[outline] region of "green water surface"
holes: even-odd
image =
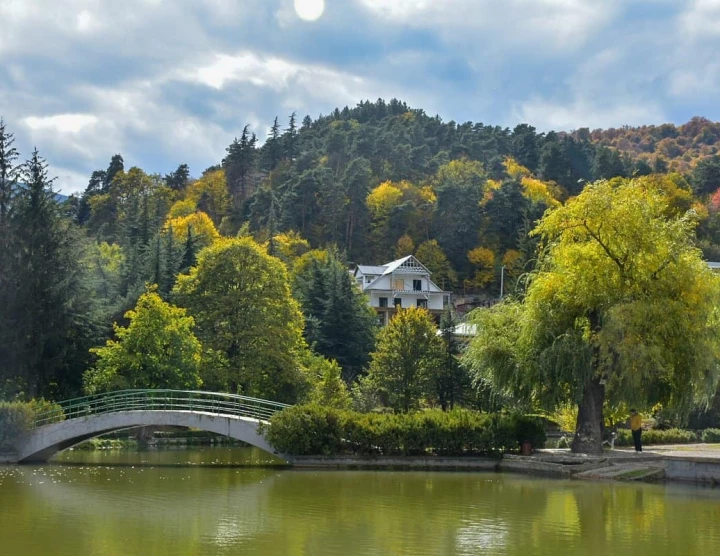
[[[330,555],[476,555],[480,554],[545,555],[651,555],[720,554],[720,489],[657,485],[559,481],[493,473],[463,472],[301,471],[274,467],[233,467],[229,464],[268,463],[269,457],[252,449],[209,448],[205,449],[139,452],[66,452],[55,463],[41,466],[0,466],[0,556],[69,555]]]

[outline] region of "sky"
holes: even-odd
[[[315,116],[365,100],[396,97],[446,121],[472,121],[505,126],[528,123],[542,131],[685,122],[695,115],[720,120],[720,0],[53,0],[0,0],[0,113],[25,158],[35,146],[49,162],[56,188],[66,194],[83,191],[93,170],[106,168],[113,153],[123,154],[126,167],[138,166],[150,173],[167,173],[186,162],[194,176],[222,160],[227,146],[247,123],[264,140],[275,115],[285,126],[290,113]]]

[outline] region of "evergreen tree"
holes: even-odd
[[[7,132],[5,122],[0,118],[0,234],[6,240],[9,236],[9,225],[13,201],[16,193],[18,168],[15,163],[19,155],[18,151],[14,146],[14,134]]]
[[[377,318],[374,312],[368,305],[367,299],[354,285],[350,275],[334,251],[330,251],[324,261],[313,258],[311,264],[294,276],[294,295],[299,300],[307,321],[311,320],[318,324],[312,329],[305,332],[308,342],[317,352],[329,359],[336,360],[342,369],[345,380],[349,383],[358,376],[369,360],[369,354],[374,348],[377,325]]]
[[[236,138],[233,142],[227,149],[227,155],[223,161],[223,168],[225,172],[228,187],[233,199],[233,205],[238,212],[250,193],[249,189],[250,183],[250,174],[254,168],[256,153],[255,145],[256,143],[256,137],[254,133],[249,133],[249,127],[247,124],[243,129],[240,140]]]
[[[192,226],[188,226],[187,233],[184,249],[184,253],[180,267],[180,272],[186,272],[195,265],[197,257],[197,249],[195,240],[193,236]]]
[[[19,168],[15,163],[19,155],[14,145],[14,135],[7,131],[4,121],[0,119],[0,362],[0,399],[7,383],[13,380],[17,366],[15,361],[18,329],[17,320],[21,313],[22,308],[18,306],[18,294],[17,289],[19,285],[16,275],[17,270],[15,254],[17,249],[13,218]]]
[[[441,336],[443,345],[442,363],[434,377],[435,394],[442,410],[453,409],[455,405],[462,397],[463,391],[470,386],[469,378],[465,370],[460,364],[459,357],[461,351],[459,342],[456,336],[456,328],[459,324],[452,311],[449,307],[443,314],[440,325]]]
[[[277,117],[275,117],[273,124],[270,130],[269,136],[263,149],[264,155],[264,166],[267,170],[271,171],[275,169],[280,161],[282,154],[282,147],[280,141],[280,125]]]
[[[187,186],[189,182],[189,166],[186,164],[182,164],[173,172],[165,176],[164,179],[168,187],[176,191],[183,191]]]
[[[296,152],[297,135],[296,114],[294,111],[290,116],[289,121],[289,126],[284,136],[285,142],[285,153],[288,160],[291,164],[295,160]]]
[[[15,278],[19,286],[16,309],[20,311],[17,315],[16,375],[27,396],[53,398],[78,392],[81,384],[81,375],[90,341],[96,332],[92,316],[94,312],[79,257],[82,251],[69,223],[61,218],[48,175],[47,164],[35,150],[23,168],[22,179],[26,186],[19,196],[16,215],[18,273]]]
[[[107,193],[116,175],[124,171],[124,162],[123,157],[119,154],[115,154],[111,159],[111,161],[105,173],[103,186],[102,193]]]

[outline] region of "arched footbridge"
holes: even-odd
[[[158,390],[122,390],[59,402],[54,409],[38,412],[31,428],[16,444],[17,462],[45,462],[54,454],[94,437],[120,430],[144,426],[176,426],[199,429],[227,436],[250,444],[284,459],[289,459],[275,450],[263,436],[260,426],[268,421],[273,414],[289,406],[285,404],[233,394],[196,391]]]

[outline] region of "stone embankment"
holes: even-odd
[[[294,468],[353,469],[445,470],[476,470],[510,472],[561,478],[587,480],[656,481],[666,480],[704,484],[720,484],[720,446],[709,449],[707,445],[674,447],[654,447],[640,455],[628,450],[608,451],[601,455],[572,454],[567,450],[539,450],[531,456],[505,455],[502,459],[463,457],[381,457],[318,456],[290,458]]]

